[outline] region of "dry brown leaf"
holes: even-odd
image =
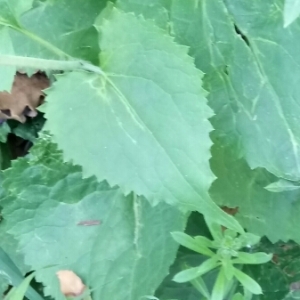
[[[10,119],[14,119],[19,121],[23,123],[26,121],[26,116],[33,117],[37,115],[36,107],[42,103],[44,96],[42,90],[46,89],[49,85],[49,80],[45,75],[41,73],[37,73],[30,77],[24,74],[17,73],[15,77],[11,92],[12,93],[4,92],[0,92],[0,119],[5,120]]]
[[[59,279],[61,292],[66,296],[77,296],[81,295],[84,291],[85,290],[85,286],[82,281],[73,271],[67,270],[61,270],[56,273],[56,274],[58,278]]]

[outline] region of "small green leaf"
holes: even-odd
[[[180,283],[190,281],[199,277],[217,267],[221,263],[218,263],[216,258],[210,258],[204,262],[198,267],[196,267],[184,270],[180,272],[174,276],[173,281]]]
[[[240,240],[241,244],[243,247],[256,245],[261,239],[261,237],[257,235],[250,233],[248,233],[248,232],[244,234],[239,236],[238,239]]]
[[[6,143],[8,134],[11,132],[11,128],[10,127],[7,123],[8,122],[3,122],[5,123],[0,124],[0,142],[2,143]]]
[[[230,259],[223,259],[222,261],[222,265],[224,272],[225,275],[228,281],[229,281],[233,278],[234,274],[234,268],[232,262],[232,260]]]
[[[268,254],[263,252],[251,253],[242,252],[238,252],[238,257],[232,261],[235,264],[261,264],[269,262],[272,258],[273,255],[272,254]]]
[[[222,239],[223,239],[223,235],[221,226],[212,221],[207,218],[206,217],[206,222],[212,236],[213,236],[214,242],[221,243]]]
[[[199,277],[191,281],[191,284],[205,297],[209,299],[210,298],[210,294],[208,289],[203,279],[201,278],[203,277]]]
[[[198,243],[207,247],[208,248],[214,248],[213,242],[211,240],[204,236],[195,236],[194,238]]]
[[[21,284],[13,289],[12,292],[7,295],[7,297],[5,297],[5,300],[23,300],[24,297],[29,287],[31,281],[35,275],[35,272],[33,272],[33,273],[29,275],[23,280]]]
[[[173,232],[171,234],[174,240],[180,244],[181,245],[187,248],[207,256],[213,256],[215,253],[206,247],[207,246],[201,243],[202,241],[198,239],[198,241],[190,236],[182,232]]]
[[[259,295],[257,294],[262,294],[262,290],[259,284],[245,273],[235,268],[234,270],[234,274],[238,281],[242,284],[244,288],[251,292],[252,294]]]
[[[295,190],[300,189],[300,186],[294,185],[296,184],[292,182],[287,180],[281,179],[279,179],[279,180],[270,184],[265,187],[265,189],[271,192],[275,192],[277,193],[282,192],[291,191]]]
[[[300,13],[300,1],[298,0],[285,0],[284,9],[284,27],[287,27],[297,19]]]
[[[215,284],[213,288],[211,300],[223,300],[225,295],[226,283],[227,282],[223,267],[221,268],[219,273]]]
[[[238,293],[234,295],[232,299],[233,300],[244,300],[244,296],[240,293]]]

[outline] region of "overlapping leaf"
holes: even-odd
[[[212,128],[208,120],[212,113],[206,102],[201,84],[201,74],[194,66],[192,60],[186,53],[186,48],[174,44],[171,38],[152,24],[131,14],[126,14],[114,9],[108,20],[96,25],[101,37],[100,43],[102,67],[105,74],[92,74],[75,72],[58,77],[58,81],[48,93],[46,111],[47,127],[54,135],[55,139],[63,150],[66,159],[71,159],[83,166],[85,176],[96,175],[99,180],[106,179],[112,185],[118,184],[127,195],[132,190],[139,195],[143,195],[153,203],[164,201],[186,206],[194,210],[200,210],[208,216],[230,227],[237,225],[210,201],[207,191],[214,178],[209,166],[211,140],[208,135]],[[78,122],[81,118],[86,118],[79,126]]]
[[[98,183],[95,178],[83,179],[79,168],[62,162],[60,153],[56,151],[55,146],[42,140],[33,150],[30,159],[20,159],[14,163],[12,168],[6,171],[4,185],[7,195],[2,201],[5,229],[19,241],[19,247],[14,251],[21,251],[25,257],[25,261],[33,270],[37,270],[37,279],[46,285],[46,294],[51,295],[58,299],[64,299],[60,293],[55,272],[62,269],[72,269],[93,292],[93,299],[139,299],[144,296],[153,294],[155,290],[168,271],[169,266],[174,259],[177,246],[171,239],[170,232],[174,230],[184,230],[185,218],[178,210],[163,203],[152,209],[145,199],[131,196],[125,197],[118,188],[110,189],[106,183]]]
[[[300,209],[300,190],[286,191],[276,193],[266,190],[265,187],[272,183],[277,181],[277,178],[263,169],[251,170],[244,159],[238,158],[235,151],[235,147],[229,146],[226,147],[222,146],[222,140],[216,142],[212,150],[213,155],[212,164],[213,169],[218,178],[213,184],[211,190],[211,194],[214,200],[220,205],[238,208],[237,218],[245,228],[252,232],[262,236],[267,235],[269,239],[273,242],[280,240],[288,241],[290,238],[300,243],[300,234],[298,228]]]

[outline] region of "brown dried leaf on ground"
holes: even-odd
[[[73,271],[67,270],[61,270],[56,273],[56,274],[59,280],[61,292],[66,296],[74,296],[74,297],[82,295],[85,289],[85,286],[82,281]]]
[[[42,91],[48,87],[49,87],[49,80],[45,75],[41,73],[37,73],[30,77],[24,74],[17,73],[15,77],[11,92],[12,93],[4,92],[0,92],[0,119],[5,120],[10,119],[14,119],[19,121],[23,123],[26,121],[26,116],[33,117],[37,115],[36,107],[40,105],[43,100],[44,95]]]

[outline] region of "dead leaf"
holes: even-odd
[[[45,75],[41,73],[37,73],[30,77],[25,74],[17,73],[15,77],[11,92],[12,93],[4,92],[0,92],[0,119],[5,120],[10,119],[14,119],[19,121],[23,123],[26,121],[26,116],[31,117],[35,117],[37,114],[36,108],[43,102],[44,95],[42,91],[48,87],[49,87],[49,79]]]
[[[61,292],[66,296],[78,296],[82,294],[85,289],[85,286],[82,281],[73,271],[67,270],[61,270],[56,273],[56,274],[58,278],[59,279]]]

